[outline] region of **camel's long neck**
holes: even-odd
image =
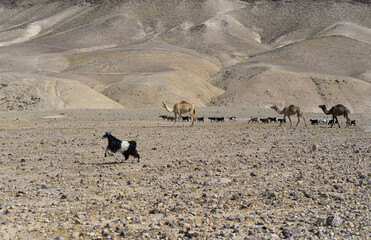
[[[321,109],[323,110],[323,112],[327,115],[329,115],[330,114],[326,107],[325,107]]]
[[[277,108],[274,108],[275,111],[279,114],[285,114]]]
[[[165,109],[169,112],[173,112],[173,109],[170,109],[167,104],[164,104]]]

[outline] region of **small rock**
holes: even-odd
[[[316,226],[325,226],[326,224],[326,219],[324,218],[318,218],[316,222]]]
[[[276,234],[271,234],[270,237],[271,240],[280,240],[279,236]]]
[[[283,234],[284,238],[288,238],[292,236],[292,231],[290,229],[284,228],[282,230],[282,236]]]
[[[61,237],[56,237],[52,240],[65,240],[65,238]]]
[[[343,221],[341,217],[334,215],[336,216],[329,216],[326,221],[326,224],[333,227],[339,227],[342,223]]]
[[[315,144],[313,144],[312,147],[312,151],[317,151],[318,150],[318,146]]]
[[[324,239],[325,237],[325,236],[322,230],[320,229],[319,229],[316,235],[317,235],[319,239]]]
[[[162,213],[162,211],[156,208],[152,210],[148,213],[151,214],[158,214]]]
[[[102,232],[102,236],[107,237],[109,236],[109,231],[107,229],[103,229]]]
[[[75,223],[78,224],[83,224],[83,221],[80,219],[75,219]]]

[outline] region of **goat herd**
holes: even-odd
[[[229,119],[229,121],[236,121],[236,117],[234,116],[230,117],[208,117],[207,119],[211,122],[225,122],[225,119]],[[174,117],[165,115],[160,115],[159,117],[163,119],[163,121],[174,121],[175,119]],[[177,121],[183,120],[181,121],[186,121],[188,122],[192,120],[193,119],[189,116],[184,116],[186,117],[179,117],[178,116]],[[205,122],[205,117],[197,117],[196,120],[198,122]]]
[[[281,124],[285,124],[287,123],[285,118],[270,117],[266,118],[261,118],[255,117],[248,120],[248,123],[262,124],[277,123]],[[238,119],[234,116],[230,117],[197,117],[196,120],[198,122],[205,122],[205,118],[209,120],[209,122],[223,122],[227,119],[230,121],[235,121]],[[325,124],[331,125],[333,124],[333,120],[332,119],[328,120],[324,118],[319,118],[321,119],[310,119],[311,126],[312,125],[327,125]],[[174,121],[175,119],[174,117],[165,115],[160,115],[159,117],[164,121]],[[179,117],[178,116],[177,121],[184,121],[188,122],[192,120],[193,119],[189,116],[184,116],[186,117]],[[356,120],[351,120],[350,122],[350,126],[356,126]],[[335,120],[334,124],[339,124],[337,123],[339,122]]]

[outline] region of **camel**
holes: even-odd
[[[350,120],[348,116],[348,115],[350,112],[346,107],[340,104],[338,104],[330,109],[328,111],[325,105],[320,105],[319,108],[321,108],[326,115],[332,115],[332,122],[331,129],[335,123],[334,118],[338,124],[338,125],[340,129],[340,126],[337,116],[342,116],[342,115],[347,119],[346,123],[346,127],[348,126],[349,128],[350,124]]]
[[[183,117],[180,115],[189,112],[192,118],[192,121],[191,126],[192,128],[196,119],[195,114],[195,109],[193,105],[185,101],[182,101],[174,104],[173,109],[169,108],[166,102],[167,101],[163,101],[163,105],[168,112],[174,112],[175,117],[174,118],[174,126],[175,124],[177,119],[177,115],[179,117]],[[183,121],[183,125],[184,127],[184,123]]]
[[[295,113],[298,117],[298,121],[296,125],[296,127],[299,123],[301,118],[303,119],[306,127],[307,127],[305,120],[305,119],[302,114],[303,114],[299,107],[295,106],[296,105],[291,105],[287,107],[285,107],[281,112],[276,105],[275,105],[270,108],[274,109],[278,114],[284,114],[283,120],[284,119],[285,121],[286,116],[287,116],[290,122],[290,126],[292,127],[292,124],[290,116],[295,115]],[[283,121],[280,124],[281,127]]]

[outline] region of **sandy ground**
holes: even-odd
[[[0,239],[7,239],[184,239],[188,238],[201,239],[301,239],[370,239],[370,182],[371,135],[362,128],[367,122],[362,115],[351,115],[359,124],[348,129],[309,125],[309,118],[323,117],[323,114],[306,114],[308,128],[301,124],[295,128],[273,124],[247,124],[249,116],[277,116],[269,109],[256,109],[215,107],[196,109],[197,116],[237,116],[237,121],[196,123],[194,128],[162,121],[158,116],[167,112],[163,109],[145,110],[141,109],[63,111],[53,112],[0,112],[0,190]],[[106,130],[111,130],[113,135],[122,140],[136,140],[141,160],[138,164],[132,157],[125,162],[122,155],[104,158],[104,151],[108,141],[101,138]]]

